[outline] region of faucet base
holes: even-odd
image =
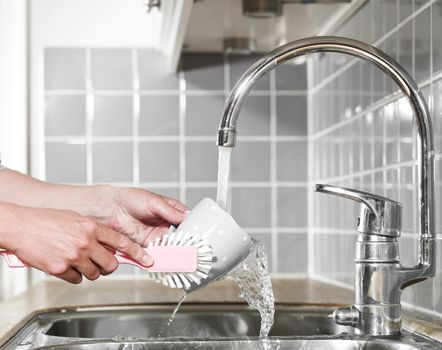
[[[375,304],[370,304],[366,305],[353,305],[359,312],[359,319],[357,324],[355,327],[355,333],[358,334],[378,336],[378,335],[389,336],[400,335],[402,322],[401,313],[401,304],[395,304],[383,305]]]

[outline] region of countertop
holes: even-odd
[[[7,341],[17,330],[37,313],[61,308],[68,309],[88,306],[145,304],[176,303],[182,295],[182,291],[165,287],[155,282],[146,280],[109,280],[104,279],[92,282],[86,281],[79,285],[71,285],[62,281],[47,281],[39,283],[25,292],[11,299],[0,303],[0,345]],[[272,279],[276,303],[304,304],[351,304],[354,296],[352,291],[309,279]],[[239,298],[239,290],[235,282],[229,278],[211,285],[188,296],[185,303],[244,303],[243,299]],[[436,327],[433,323],[415,319],[403,320],[406,326],[428,334],[442,340],[442,327]]]

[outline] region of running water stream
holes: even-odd
[[[253,240],[252,249],[248,257],[231,271],[227,276],[231,277],[238,283],[240,290],[240,297],[244,298],[248,304],[259,312],[261,317],[260,338],[267,338],[274,321],[274,296],[270,276],[268,270],[268,264],[267,255],[263,244],[257,240]],[[220,207],[226,210],[227,206],[228,188],[230,169],[230,159],[232,147],[219,147],[217,203]],[[185,297],[185,295],[179,302],[172,315],[167,322],[167,326],[170,326],[178,309]]]
[[[230,171],[230,163],[232,147],[227,147],[219,146],[218,173],[218,178],[217,199],[217,203],[222,209],[226,210],[227,206],[228,188],[229,179]]]
[[[274,296],[270,276],[268,270],[268,261],[264,246],[260,241],[253,240],[253,247],[249,256],[232,271],[229,274],[238,284],[240,288],[240,296],[246,300],[250,307],[257,309],[261,317],[261,321],[260,338],[266,338],[274,322]],[[227,205],[228,188],[230,169],[230,161],[232,148],[219,146],[218,175],[218,187],[217,198],[218,204],[221,208],[226,209]]]

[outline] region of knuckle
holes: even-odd
[[[103,275],[108,275],[114,272],[118,267],[118,261],[114,258],[113,258],[109,260],[109,261],[106,265],[101,267],[102,271],[101,271]]]
[[[83,218],[82,222],[81,220],[80,223],[81,227],[82,227],[84,232],[87,234],[91,235],[95,233],[96,230],[97,232],[98,226],[98,225],[94,220],[86,218]]]
[[[77,250],[73,249],[67,254],[66,258],[69,262],[73,263],[79,261],[80,259],[80,254]]]
[[[69,267],[70,266],[66,263],[62,262],[58,263],[52,264],[47,268],[47,270],[49,273],[50,274],[56,276],[62,275],[68,271]]]
[[[79,237],[78,241],[77,242],[77,248],[80,250],[87,250],[91,247],[91,243],[92,243],[90,238],[86,236],[82,236],[84,237]]]
[[[129,238],[121,234],[118,240],[118,248],[121,249],[126,249],[130,247],[131,242]]]

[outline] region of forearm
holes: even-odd
[[[116,189],[106,185],[86,186],[63,185],[44,182],[9,169],[4,169],[0,171],[0,201],[10,202],[23,206],[73,210],[83,215],[92,216],[102,221],[109,216],[109,204]]]

